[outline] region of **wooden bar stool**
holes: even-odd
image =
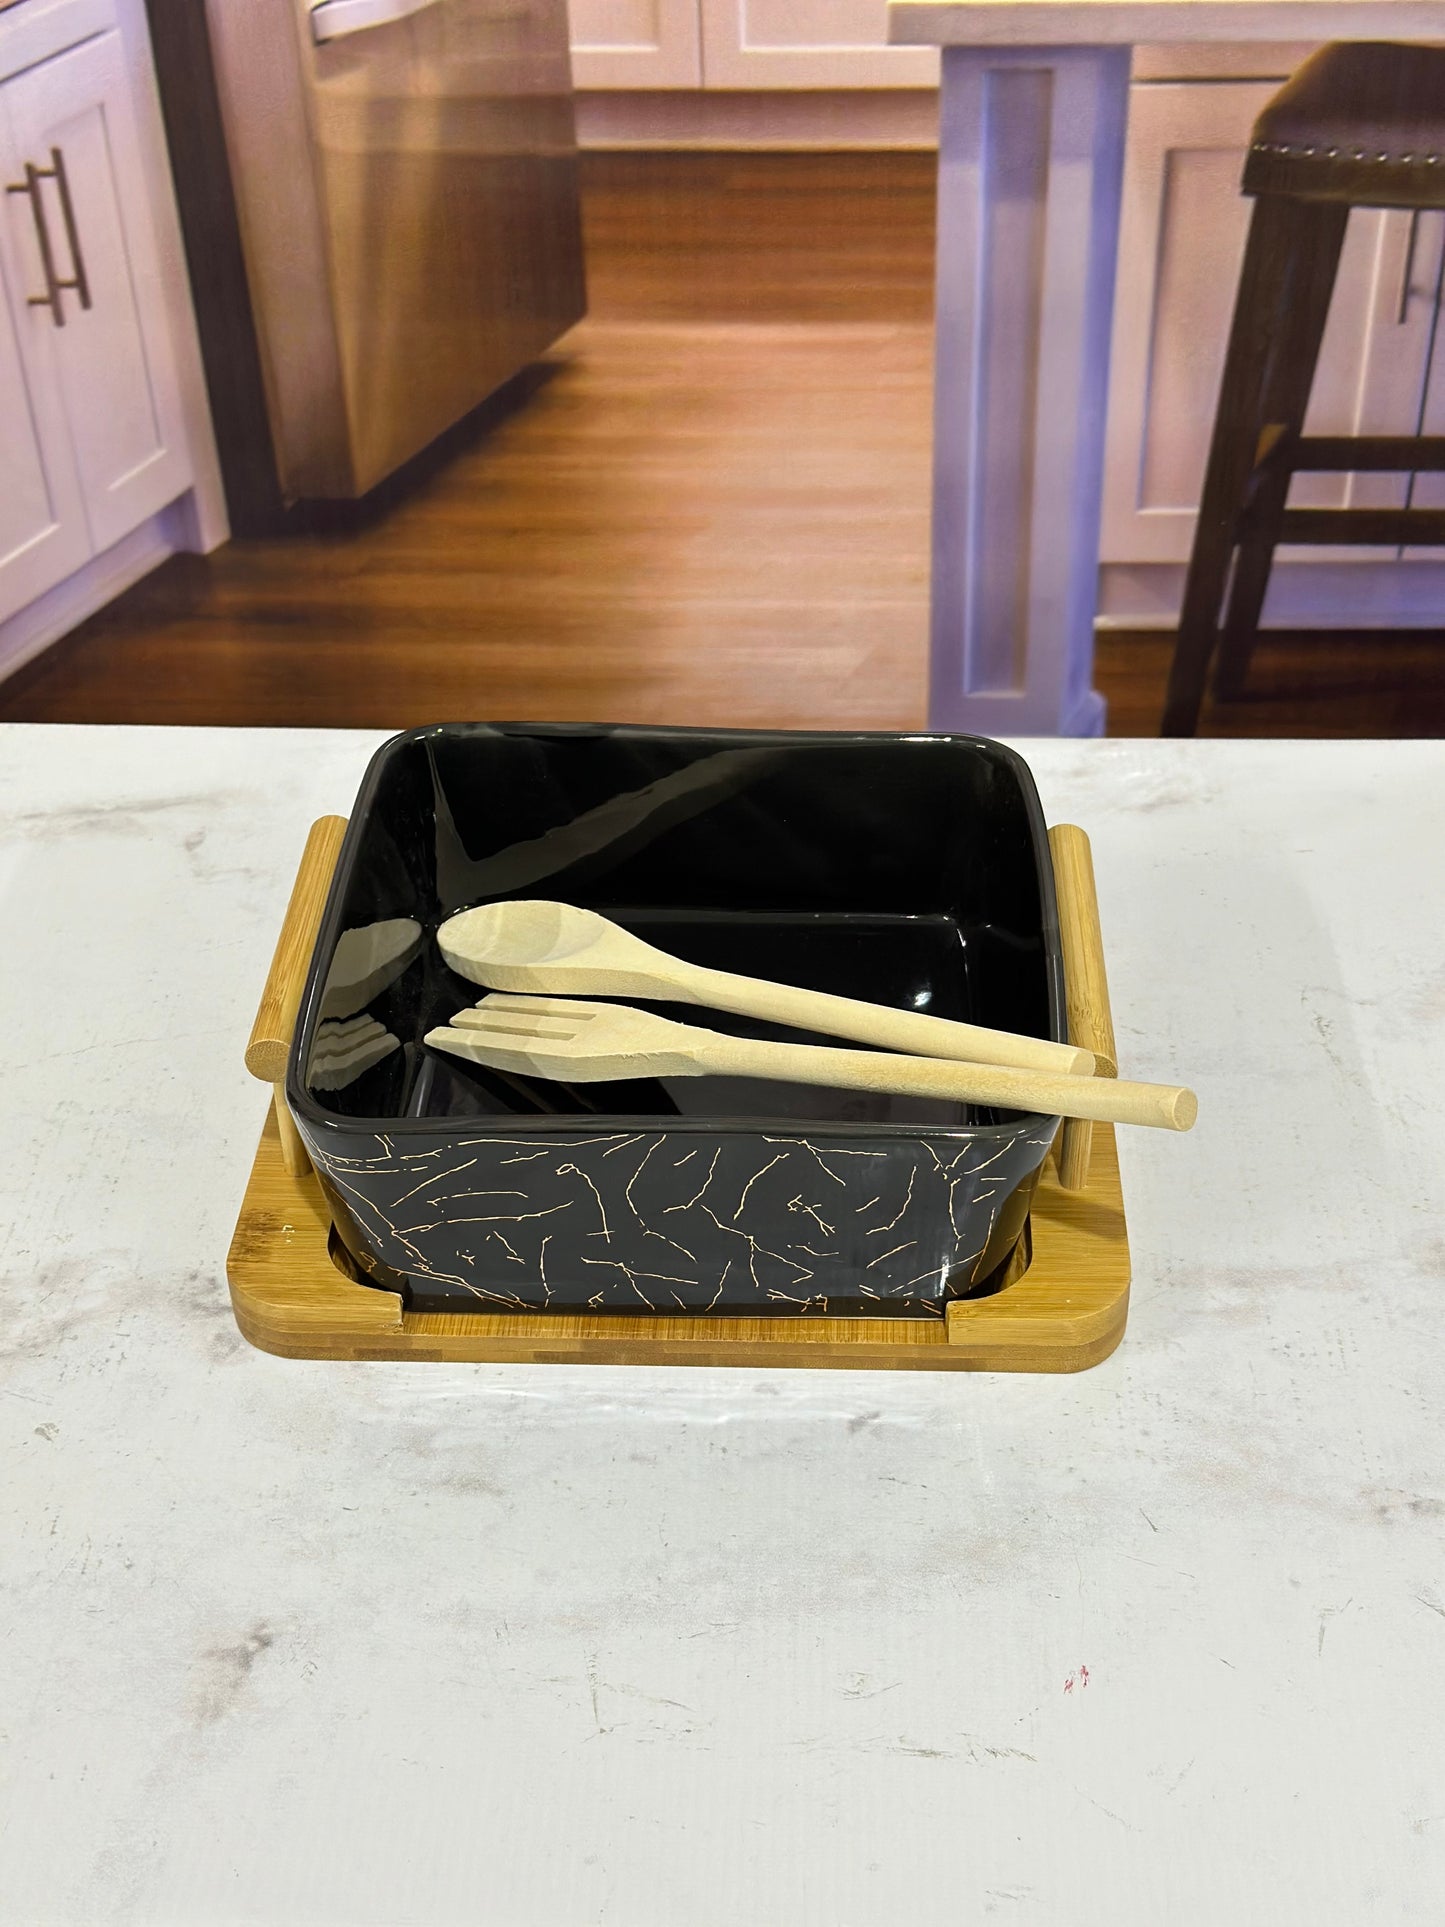
[[[1211,658],[1218,647],[1214,694],[1226,698],[1242,689],[1277,544],[1445,543],[1445,511],[1425,509],[1286,509],[1291,476],[1300,471],[1445,472],[1445,436],[1309,437],[1302,430],[1351,206],[1420,209],[1445,207],[1445,48],[1362,43],[1327,45],[1307,61],[1267,106],[1254,127],[1241,192],[1255,198],[1166,699],[1162,734],[1193,735]]]

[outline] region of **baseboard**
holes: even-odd
[[[173,554],[201,545],[188,494],[155,514],[78,571],[0,624],[0,679],[10,676]]]
[[[619,92],[579,92],[576,97],[578,139],[582,148],[615,149],[817,150],[832,151],[895,149],[928,151],[937,147],[938,96],[936,89],[795,92],[653,91]]]
[[[831,151],[894,149],[930,151],[937,148],[937,87],[807,88],[731,89],[594,87],[583,83],[575,94],[578,139],[583,148],[824,150]],[[1134,49],[1133,80],[1141,85],[1287,77],[1314,44],[1206,44],[1193,46],[1141,46]]]
[[[1274,569],[1262,621],[1265,628],[1360,629],[1445,629],[1445,561],[1409,560],[1387,562],[1283,562]],[[1105,564],[1100,569],[1097,627],[1104,629],[1172,629],[1177,625],[1185,572],[1183,564]]]

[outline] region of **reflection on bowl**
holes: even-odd
[[[345,1018],[365,1009],[384,989],[396,981],[420,950],[423,939],[422,926],[412,917],[399,917],[347,929],[338,937],[328,970],[319,1013],[322,1020]]]
[[[373,1017],[364,1014],[348,1020],[327,1020],[318,1024],[309,1061],[308,1081],[316,1092],[334,1092],[346,1089],[401,1045],[399,1040]]]

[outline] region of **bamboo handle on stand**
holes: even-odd
[[[1117,1048],[1112,1021],[1090,843],[1086,833],[1078,826],[1063,824],[1049,830],[1061,935],[1070,1042],[1094,1052],[1097,1076],[1117,1077]],[[1092,1146],[1092,1122],[1068,1117],[1063,1124],[1054,1150],[1061,1185],[1068,1190],[1082,1190],[1087,1182]]]
[[[283,1159],[289,1174],[305,1175],[312,1167],[285,1100],[284,1085],[287,1063],[307,971],[347,823],[345,818],[333,816],[316,820],[309,833],[245,1055],[246,1068],[260,1080],[271,1084]]]

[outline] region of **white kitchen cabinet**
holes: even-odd
[[[712,89],[858,89],[937,86],[939,74],[938,49],[887,45],[886,0],[701,0],[703,82]]]
[[[176,551],[213,549],[228,529],[155,82],[144,0],[25,0],[0,10],[0,676],[14,670]]]
[[[55,284],[54,302],[26,307],[26,357],[36,388],[58,396],[67,426],[92,550],[107,548],[186,489],[192,479],[174,358],[119,36],[108,32],[14,77],[0,88],[0,143],[7,186],[28,185],[28,192],[6,192],[9,250],[30,299]]]
[[[92,552],[63,411],[54,388],[43,380],[32,380],[20,348],[34,327],[24,279],[9,247],[8,223],[0,216],[0,462],[0,621],[45,592],[82,564]]]
[[[702,85],[701,28],[698,0],[568,0],[573,77],[576,88],[605,90],[696,89]]]
[[[581,90],[699,89],[744,91],[924,88],[938,84],[938,50],[887,45],[886,0],[569,0],[574,83]]]
[[[1113,341],[1101,554],[1104,564],[1179,563],[1189,554],[1252,201],[1240,196],[1239,181],[1249,133],[1276,82],[1135,85],[1132,89]],[[1411,269],[1417,296],[1401,304],[1410,224],[1407,214],[1358,210],[1352,215],[1306,425],[1315,434],[1411,433],[1418,421],[1434,325],[1431,302],[1417,291],[1437,275],[1440,253],[1439,223],[1418,235]],[[1374,475],[1301,477],[1294,486],[1291,502],[1319,506],[1384,505],[1403,501],[1404,478]],[[1338,561],[1345,550],[1282,549],[1284,559]],[[1393,551],[1351,549],[1355,562],[1387,558]]]

